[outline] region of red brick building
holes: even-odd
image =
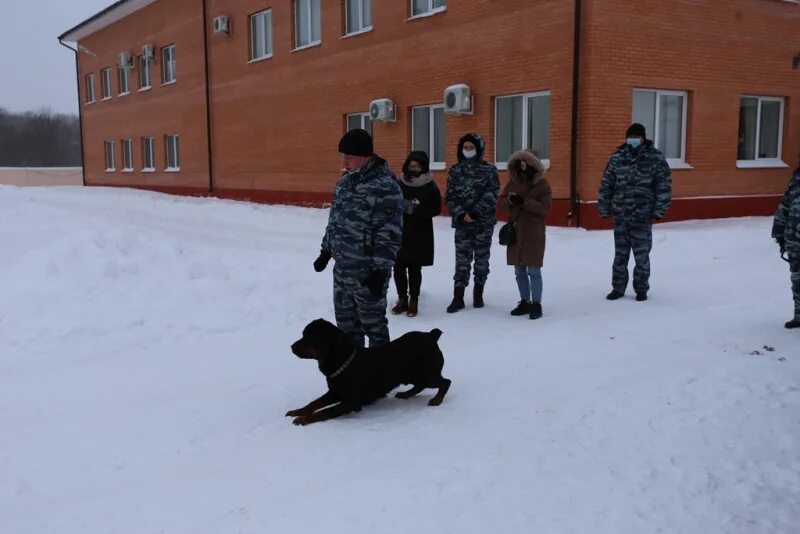
[[[412,147],[430,152],[442,187],[460,135],[475,130],[488,140],[486,159],[500,167],[515,148],[534,146],[548,161],[556,203],[549,223],[598,227],[594,202],[603,168],[632,120],[642,121],[673,167],[674,197],[670,220],[772,213],[800,152],[800,4],[788,0],[422,0],[121,0],[62,35],[60,41],[76,44],[86,184],[140,187],[170,192],[319,205],[329,200],[340,166],[336,143],[347,127],[368,126],[373,131],[377,151],[397,170]],[[469,113],[444,113],[445,88],[465,84],[472,98]],[[395,114],[393,121],[368,120],[371,102],[390,98]]]

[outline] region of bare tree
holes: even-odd
[[[35,112],[12,113],[0,107],[0,166],[26,167],[80,166],[80,145],[79,120],[76,115],[54,113],[50,108],[44,108]]]

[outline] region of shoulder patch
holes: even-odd
[[[390,217],[394,215],[395,211],[395,204],[393,200],[389,199],[384,199],[381,204],[383,212]]]

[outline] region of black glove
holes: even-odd
[[[325,250],[321,250],[319,257],[314,261],[313,265],[316,272],[320,272],[324,271],[327,265],[331,258],[331,254]]]
[[[470,211],[472,212],[469,212],[469,215],[473,221],[478,221],[480,218],[480,214],[474,211]]]
[[[786,248],[785,238],[783,237],[778,237],[775,239],[778,245],[779,245],[780,253],[782,256],[785,252]]]
[[[362,283],[362,286],[367,287],[374,298],[378,298],[382,296],[384,287],[388,276],[384,271],[378,270],[372,270],[367,277]]]
[[[525,200],[521,195],[514,193],[510,193],[508,197],[508,200],[510,204],[516,206],[520,206],[524,204]]]
[[[466,224],[465,221],[465,219],[466,213],[462,213],[456,217],[456,221],[460,224]]]

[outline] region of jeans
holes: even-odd
[[[520,294],[520,299],[524,301],[541,303],[543,288],[543,282],[540,267],[526,266],[515,266],[515,271],[516,279]]]

